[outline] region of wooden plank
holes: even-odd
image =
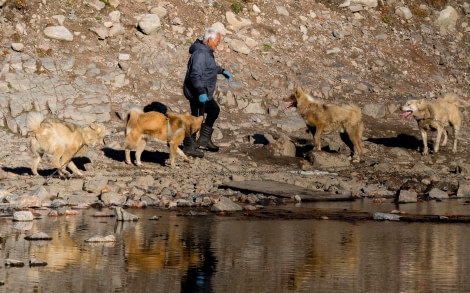
[[[220,186],[222,188],[228,188],[246,193],[262,193],[267,195],[271,195],[283,198],[291,198],[296,195],[300,196],[301,200],[306,202],[321,201],[351,201],[355,199],[350,195],[338,194],[327,192],[314,190],[297,186],[295,185],[274,181],[269,180],[265,181],[233,181],[227,182]]]

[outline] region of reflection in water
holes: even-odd
[[[8,292],[240,292],[470,292],[470,257],[466,250],[470,235],[470,226],[463,224],[440,224],[385,222],[362,222],[354,223],[323,220],[248,220],[210,215],[199,217],[178,217],[174,213],[153,209],[129,210],[140,217],[139,222],[118,222],[113,218],[93,218],[94,210],[81,211],[77,216],[60,217],[56,219],[47,217],[34,221],[31,229],[25,231],[25,226],[14,225],[10,219],[3,219],[0,226],[1,246],[0,254],[3,260],[9,258],[24,261],[26,265],[31,257],[36,257],[48,263],[45,267],[6,268],[0,271],[0,279],[6,283],[0,289]],[[93,235],[116,235],[116,243],[91,244],[83,242]],[[44,232],[53,237],[52,241],[26,241],[24,237],[36,232]],[[159,221],[147,220],[155,215],[161,216]]]

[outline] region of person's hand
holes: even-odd
[[[225,69],[222,73],[222,74],[229,83],[231,80],[231,74],[226,70]]]
[[[199,95],[199,101],[202,103],[204,103],[208,101],[208,99],[207,94],[203,94]]]

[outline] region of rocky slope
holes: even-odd
[[[458,155],[453,155],[447,147],[438,154],[423,158],[417,151],[421,144],[415,121],[400,119],[399,107],[407,98],[414,97],[433,99],[446,92],[458,93],[463,102],[468,101],[470,77],[470,4],[464,1],[323,1],[227,1],[221,0],[179,1],[111,1],[2,0],[0,4],[1,53],[0,58],[0,140],[4,147],[0,151],[3,172],[1,184],[4,196],[20,196],[50,180],[29,177],[30,158],[25,123],[26,114],[33,110],[82,125],[96,121],[105,124],[110,134],[106,148],[90,150],[80,162],[88,177],[66,181],[52,178],[42,200],[49,200],[52,193],[70,202],[104,200],[101,195],[104,188],[115,196],[109,203],[176,205],[212,203],[219,194],[232,195],[245,202],[255,203],[263,195],[254,195],[249,201],[238,192],[218,189],[219,185],[228,180],[276,180],[314,189],[365,196],[392,197],[400,190],[414,190],[423,196],[436,189],[454,195],[465,185],[468,172],[468,127],[464,125]],[[217,62],[232,73],[232,83],[219,78],[218,97],[222,111],[214,133],[215,140],[222,148],[220,152],[171,169],[163,164],[167,156],[165,147],[151,144],[144,156],[145,167],[128,166],[123,163],[123,123],[120,118],[131,105],[144,106],[156,101],[164,103],[174,112],[186,112],[189,108],[181,89],[188,57],[188,47],[209,26],[218,27],[224,34],[216,56]],[[347,158],[350,149],[333,133],[324,137],[323,153],[311,154],[311,135],[295,110],[285,110],[282,99],[298,86],[329,103],[360,105],[364,115],[364,162],[352,165]],[[44,160],[42,176],[50,175],[53,170],[48,160]],[[298,170],[309,171],[321,170],[327,173],[293,172]],[[468,109],[462,108],[466,122],[468,118]]]

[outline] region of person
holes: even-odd
[[[187,70],[184,81],[183,88],[184,95],[189,101],[192,115],[197,117],[206,114],[205,120],[201,126],[199,137],[196,143],[196,134],[186,136],[183,142],[183,152],[187,155],[195,157],[204,157],[203,153],[197,149],[199,147],[216,153],[219,149],[212,140],[213,126],[220,113],[220,108],[213,96],[217,81],[218,74],[222,74],[229,83],[232,77],[229,72],[216,64],[214,54],[221,39],[221,34],[216,28],[210,27],[205,30],[202,41],[198,39],[191,45],[189,49],[190,57],[187,66]]]

